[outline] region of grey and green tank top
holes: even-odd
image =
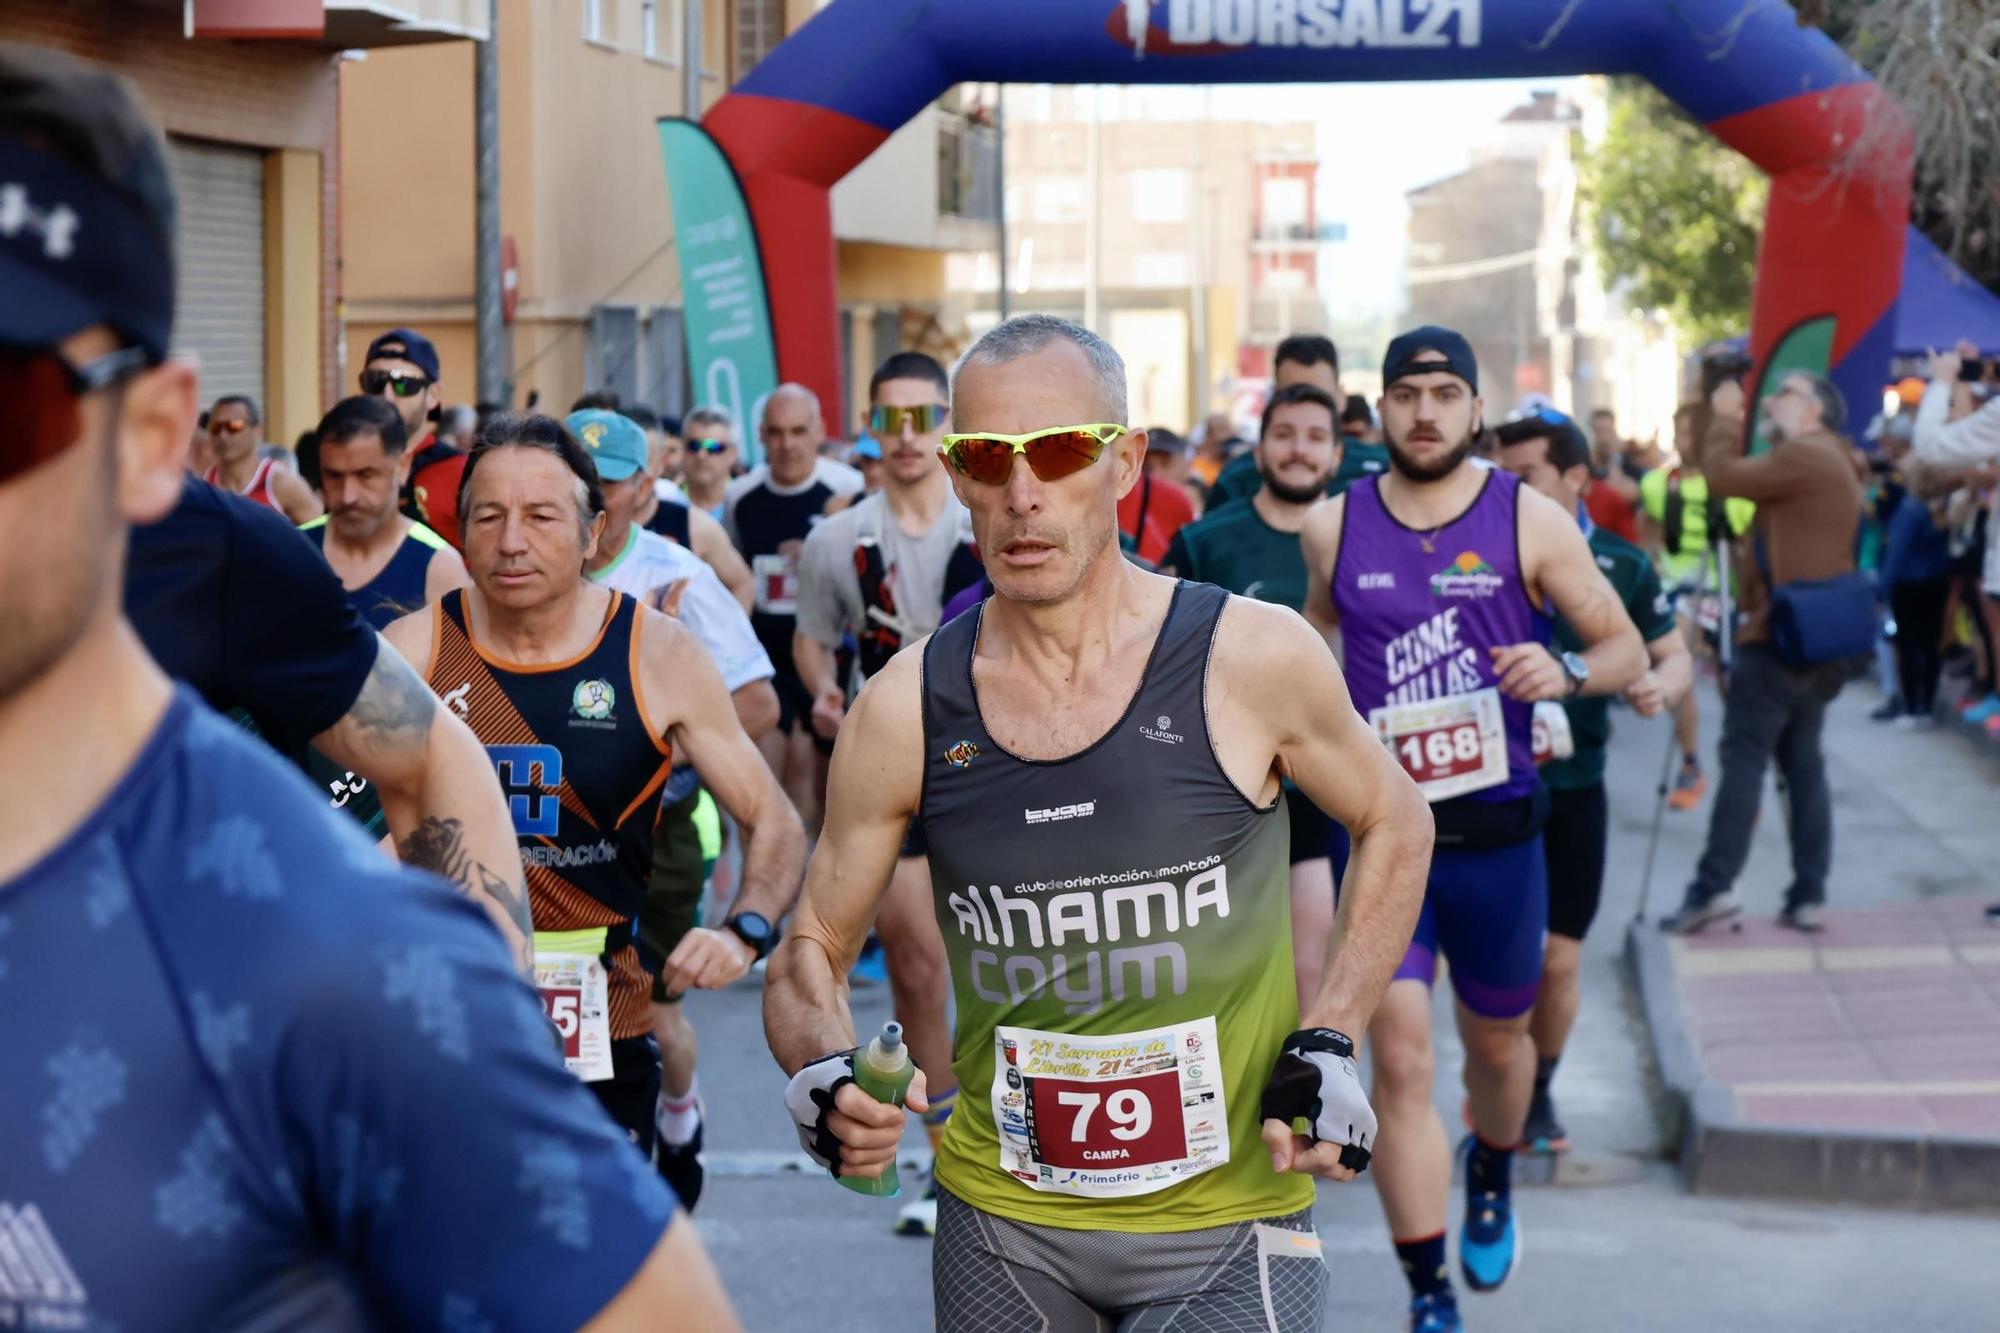
[[[953,1067],[963,1088],[939,1157],[938,1182],[978,1208],[1023,1222],[1069,1228],[1167,1232],[1289,1214],[1312,1204],[1309,1180],[1275,1174],[1259,1138],[1259,1098],[1285,1036],[1299,1025],[1290,938],[1287,818],[1282,801],[1259,808],[1224,774],[1208,732],[1206,676],[1226,592],[1213,586],[1179,583],[1138,688],[1120,720],[1094,744],[1060,761],[1022,760],[997,743],[982,722],[972,669],[984,608],[946,623],[925,646],[923,686],[926,755],[921,807],[939,922],[951,961],[957,1017]]]

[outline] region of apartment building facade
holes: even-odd
[[[336,0],[11,0],[0,8],[0,39],[54,47],[96,62],[126,77],[164,132],[179,205],[176,248],[180,279],[174,350],[199,359],[204,400],[226,393],[249,394],[264,407],[271,440],[284,442],[316,422],[339,376],[339,171],[336,106],[338,52],[456,44],[483,33],[484,0],[397,0],[393,5]]]

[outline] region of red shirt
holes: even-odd
[[[433,432],[415,446],[406,512],[435,531],[455,548],[462,549],[462,536],[456,507],[460,482],[467,458],[465,453],[451,446],[439,446]]]
[[[1150,475],[1142,475],[1140,481],[1118,504],[1118,520],[1121,531],[1134,539],[1139,556],[1156,565],[1162,560],[1174,536],[1195,517],[1193,502],[1187,491],[1175,482]]]
[[[1631,501],[1608,485],[1600,483],[1590,486],[1585,496],[1585,508],[1594,524],[1636,545],[1639,541],[1635,506]]]

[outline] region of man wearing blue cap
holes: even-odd
[[[1411,1286],[1410,1324],[1415,1333],[1442,1333],[1462,1327],[1444,1255],[1452,1154],[1433,1101],[1432,988],[1440,953],[1450,963],[1474,1134],[1467,1150],[1460,1266],[1474,1290],[1495,1290],[1514,1267],[1519,1230],[1511,1204],[1511,1161],[1529,1108],[1535,1065],[1528,1027],[1540,980],[1548,904],[1542,829],[1548,806],[1532,757],[1532,713],[1536,702],[1621,692],[1647,669],[1643,643],[1596,564],[1573,515],[1503,472],[1471,458],[1483,411],[1472,348],[1456,331],[1427,325],[1394,338],[1384,359],[1380,408],[1392,466],[1310,512],[1300,535],[1310,583],[1304,613],[1336,643],[1355,706],[1431,804],[1437,835],[1424,905],[1412,942],[1370,1025],[1381,1136],[1373,1164],[1394,1248]],[[1560,615],[1584,647],[1558,655],[1549,648],[1553,617]]]
[[[640,425],[623,412],[589,409],[571,413],[566,423],[597,465],[604,499],[605,531],[584,567],[590,581],[627,594],[680,621],[701,643],[721,675],[745,734],[755,742],[776,725],[779,709],[771,663],[744,610],[714,570],[689,548],[644,527],[638,517],[651,495],[650,443]],[[704,975],[703,989],[731,984],[756,960],[753,946],[742,936],[697,925],[706,880],[697,813],[705,797],[698,772],[686,762],[677,764],[663,788],[639,930],[642,941],[665,962],[651,989],[652,1026],[661,1055],[661,1084],[654,1115],[659,1169],[691,1212],[703,1189],[702,1112],[696,1077],[699,1040],[680,1003],[691,976]],[[716,961],[712,974],[701,966],[705,958]]]
[[[736,1327],[693,1229],[555,1055],[548,1025],[481,916],[432,877],[398,866],[333,816],[295,772],[172,682],[148,656],[119,602],[129,525],[158,519],[183,499],[182,459],[196,414],[193,367],[166,360],[173,310],[173,201],[163,145],[124,85],[55,51],[0,45],[0,617],[0,771],[16,777],[0,832],[0,955],[10,1007],[0,1040],[0,1202],[10,1257],[0,1284],[0,1326],[168,1328],[398,1324],[508,1329],[656,1327],[664,1307],[697,1328]],[[420,686],[416,695],[370,715],[385,730],[430,719]],[[308,569],[331,581],[297,534],[262,512]],[[221,646],[249,656],[261,648],[248,634]],[[29,997],[34,1021],[18,1021],[15,995]]]

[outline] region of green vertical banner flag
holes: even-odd
[[[736,424],[740,453],[747,466],[762,461],[754,417],[778,382],[771,315],[756,234],[737,176],[722,149],[699,124],[670,116],[658,121],[670,198],[682,288],[685,331],[694,402],[727,410]]]

